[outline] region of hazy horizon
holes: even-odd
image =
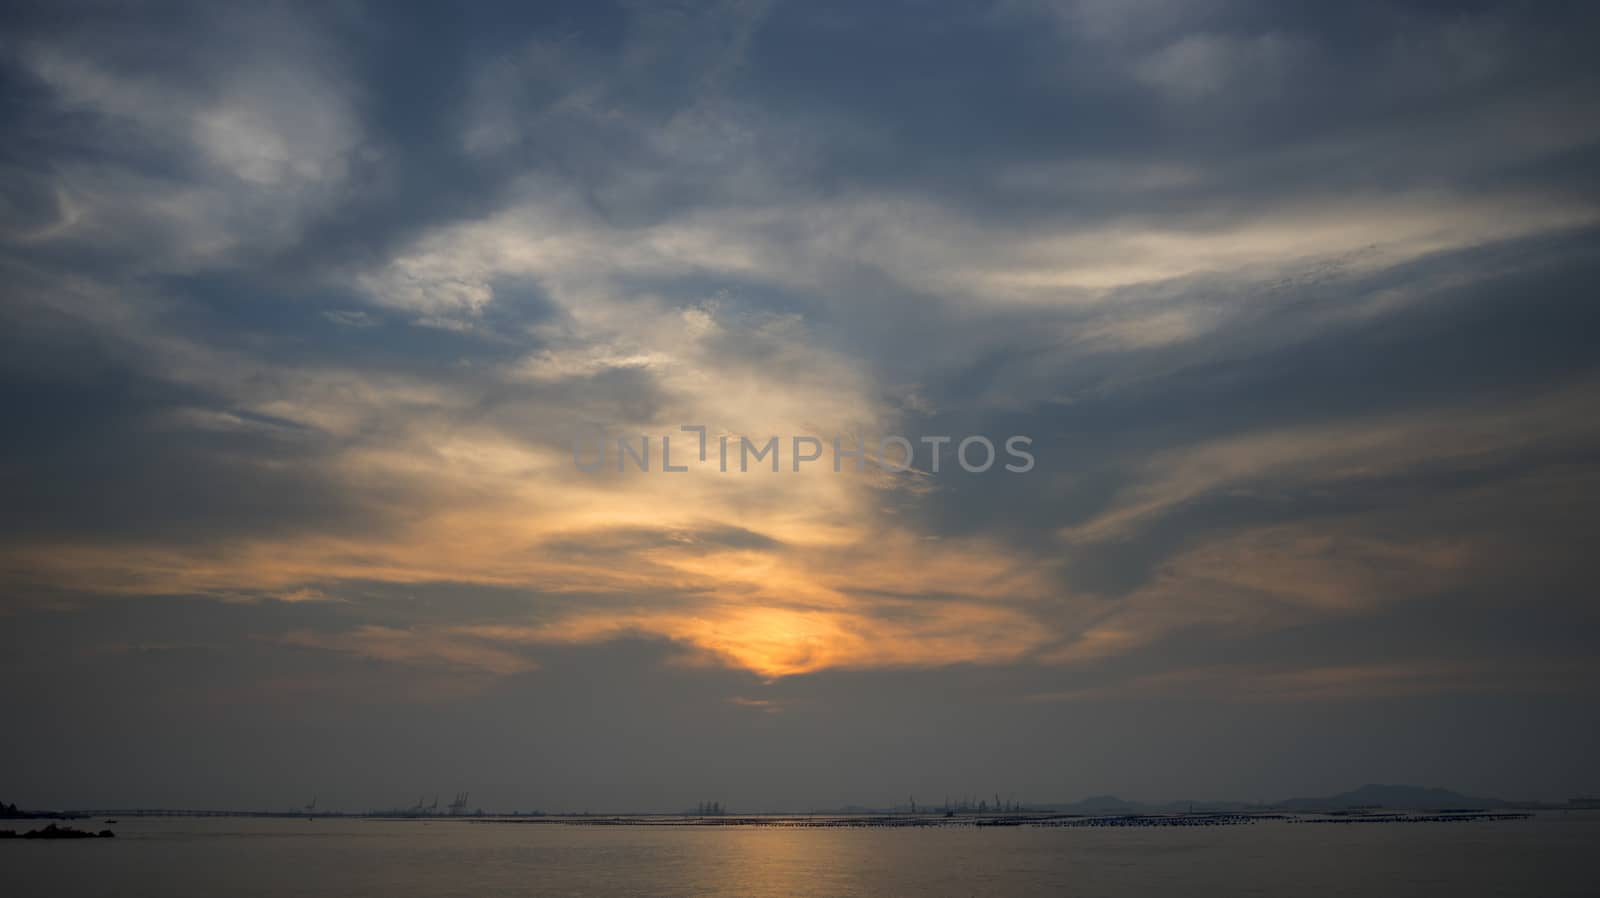
[[[964,816],[1034,814],[1063,809],[1090,812],[1114,812],[1125,806],[1132,813],[1176,811],[1198,813],[1244,805],[1269,810],[1375,789],[1405,795],[1420,792],[1444,792],[1466,800],[1516,803],[1533,800],[1486,795],[1466,795],[1443,787],[1408,784],[1363,784],[1328,795],[1294,795],[1259,801],[1222,796],[1189,796],[1140,799],[1102,793],[1065,798],[1026,798],[1004,793],[959,792],[924,800],[908,795],[898,803],[847,802],[836,805],[810,805],[790,807],[743,806],[731,801],[715,800],[715,810],[706,810],[711,801],[671,807],[578,807],[557,809],[503,805],[493,796],[476,796],[469,792],[425,792],[397,804],[353,806],[341,801],[339,794],[313,794],[308,802],[274,806],[224,807],[158,805],[83,805],[48,808],[23,806],[20,811],[69,813],[95,811],[136,813],[142,811],[315,816],[325,815],[442,817],[463,816],[513,816],[522,815],[575,816],[686,815],[690,816],[848,814],[856,813],[936,816],[953,813]],[[1367,810],[1414,811],[1445,807],[1436,801],[1409,802],[1402,798],[1396,801],[1343,805],[1336,803],[1316,806],[1316,810],[1363,809]],[[1563,802],[1544,802],[1559,809]],[[1587,805],[1570,809],[1594,810]],[[1571,795],[1591,801],[1595,797]],[[1464,810],[1455,803],[1450,810]]]
[[[1599,606],[1600,334],[1600,75],[1592,56],[1600,8],[1577,5],[1006,0],[985,4],[729,3],[259,4],[7,4],[0,21],[0,800],[28,807],[389,808],[468,791],[476,808],[570,811],[880,807],[966,794],[1041,803],[1089,797],[1267,802],[1393,782],[1548,803],[1600,792]],[[617,439],[648,446],[649,470],[619,454]]]

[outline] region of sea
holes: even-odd
[[[1317,824],[1274,819],[1232,826],[1116,827],[834,827],[751,825],[576,825],[464,819],[400,820],[334,818],[153,817],[70,821],[76,828],[113,829],[115,839],[59,841],[0,839],[0,892],[11,898],[299,896],[306,898],[465,896],[695,896],[877,898],[892,896],[1275,896],[1591,896],[1600,894],[1600,812],[1539,812],[1526,819],[1443,822]],[[33,829],[44,821],[4,821],[0,828]]]

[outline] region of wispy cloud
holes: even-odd
[[[1590,321],[1575,304],[1600,206],[1568,177],[1600,137],[1581,115],[1596,88],[1556,14],[1390,15],[1361,3],[1325,22],[1241,4],[1005,4],[905,36],[875,12],[734,5],[718,14],[630,14],[471,45],[431,47],[421,74],[383,47],[427,36],[305,10],[202,14],[191,27],[233,36],[228,54],[148,24],[126,36],[44,19],[3,44],[16,87],[1,246],[12,395],[33,421],[4,468],[19,495],[0,541],[0,574],[16,602],[99,595],[336,602],[363,619],[341,634],[302,632],[293,646],[500,676],[532,670],[544,647],[661,638],[711,662],[775,678],[828,671],[956,666],[1079,668],[1135,657],[1184,632],[1234,636],[1349,617],[1503,575],[1525,557],[1514,534],[1426,509],[1523,509],[1538,529],[1562,526],[1557,471],[1593,456],[1594,356],[1570,338]],[[570,455],[577,433],[677,434],[684,423],[722,434],[855,435],[999,427],[1035,435],[1041,466],[1024,481],[876,474],[579,476]],[[491,620],[412,630],[355,585],[506,589],[519,599]],[[824,72],[797,60],[853,20],[885,43]],[[1493,350],[1498,339],[1522,341],[1515,360]]]

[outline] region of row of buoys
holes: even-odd
[[[1140,827],[1227,826],[1253,824],[1264,819],[1303,823],[1459,822],[1478,820],[1518,820],[1533,816],[1525,813],[1444,814],[1375,814],[1317,817],[1292,817],[1281,814],[1192,813],[1165,815],[946,817],[916,816],[745,816],[660,818],[635,817],[552,818],[539,822],[557,822],[581,825],[755,826],[802,828],[880,828],[968,826],[985,827]]]
[[[1317,818],[1305,818],[1292,821],[1303,823],[1331,823],[1338,824],[1363,823],[1459,822],[1491,820],[1515,820],[1526,819],[1533,815],[1523,813],[1500,813],[1496,814],[1447,814],[1425,815],[1397,814],[1349,816]]]
[[[1225,826],[1251,824],[1258,818],[1247,815],[1225,814],[1209,815],[1158,816],[1136,816],[1132,815],[1039,821],[1034,825],[1056,827],[1155,827],[1178,826]]]
[[[860,817],[838,816],[803,817],[778,816],[764,817],[689,817],[666,820],[643,818],[605,818],[564,821],[586,825],[759,826],[797,828],[906,828],[971,826],[978,827],[1115,827],[1194,826],[1223,826],[1255,823],[1260,815],[1226,814],[1186,814],[1167,816],[1124,815],[1093,817],[962,817],[882,816]]]

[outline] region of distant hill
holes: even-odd
[[[1352,808],[1378,808],[1404,810],[1428,810],[1503,807],[1506,803],[1498,799],[1468,796],[1447,789],[1402,785],[1367,784],[1357,789],[1325,797],[1294,798],[1279,803],[1279,807],[1295,811],[1336,810]]]
[[[1150,806],[1136,802],[1123,800],[1115,796],[1103,795],[1084,798],[1074,803],[1052,805],[1050,809],[1068,813],[1141,813],[1149,810]]]
[[[75,815],[67,814],[60,812],[44,811],[21,809],[15,804],[6,804],[0,801],[0,819],[10,820],[19,819],[74,819]]]

